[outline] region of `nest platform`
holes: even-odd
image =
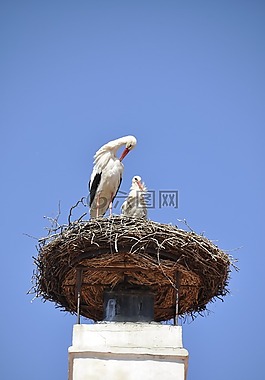
[[[54,302],[61,309],[75,314],[77,310],[77,289],[80,288],[80,315],[98,321],[103,319],[103,294],[105,290],[111,290],[125,282],[131,286],[139,286],[151,289],[154,294],[154,320],[159,321],[171,319],[175,316],[176,306],[176,300],[178,296],[178,312],[180,316],[189,315],[193,316],[206,310],[206,305],[217,298],[221,298],[229,293],[228,286],[231,258],[208,239],[193,232],[183,230],[172,225],[162,224],[147,220],[115,216],[108,218],[100,218],[87,221],[79,221],[63,227],[60,232],[43,239],[39,247],[38,255],[35,259],[36,269],[34,276],[34,291],[37,297]]]

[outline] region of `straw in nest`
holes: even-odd
[[[152,290],[155,296],[154,315],[155,321],[167,320],[175,317],[176,299],[178,294],[178,312],[180,316],[188,315],[195,316],[205,310],[208,303],[216,298],[223,298],[228,292],[228,282],[232,258],[221,250],[208,239],[191,231],[185,231],[174,226],[146,220],[114,216],[108,218],[100,218],[87,221],[79,220],[61,228],[60,232],[41,240],[38,256],[34,259],[37,269],[34,275],[34,291],[37,297],[55,302],[58,307],[69,312],[75,313],[77,309],[77,278],[82,272],[81,296],[81,315],[96,321],[103,319],[103,291],[112,289],[125,281],[132,286],[144,286]]]

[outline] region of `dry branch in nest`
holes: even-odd
[[[87,221],[79,220],[61,228],[60,232],[41,240],[38,256],[34,259],[37,268],[34,278],[34,291],[37,297],[55,302],[58,307],[70,312],[75,313],[77,309],[77,279],[80,268],[82,272],[81,301],[80,314],[97,321],[103,319],[103,291],[113,289],[117,285],[125,282],[132,286],[145,286],[152,290],[155,296],[154,317],[155,321],[167,320],[174,317],[177,288],[179,302],[178,307],[179,315],[189,315],[193,316],[206,310],[206,304],[216,298],[221,298],[229,293],[228,284],[230,269],[232,258],[206,238],[191,231],[185,231],[174,226],[146,220],[115,216],[108,218],[100,218]]]

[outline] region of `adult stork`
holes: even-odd
[[[99,149],[94,156],[94,167],[89,181],[90,201],[90,214],[91,218],[103,216],[108,208],[109,208],[111,216],[112,210],[112,203],[119,189],[121,183],[124,167],[122,161],[125,157],[135,146],[137,142],[136,138],[133,136],[125,136],[109,142]],[[119,159],[116,156],[118,149],[125,145],[125,148]]]
[[[141,177],[139,176],[134,176],[132,180],[132,183],[129,194],[127,198],[123,204],[121,208],[121,213],[123,216],[139,218],[146,218],[147,216],[147,209],[145,200],[144,196],[147,190],[145,184],[141,182]]]

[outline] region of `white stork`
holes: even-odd
[[[145,200],[144,196],[147,190],[145,184],[141,182],[141,177],[139,176],[134,176],[132,180],[132,183],[129,194],[127,198],[123,204],[121,208],[121,214],[124,216],[139,218],[146,218],[147,216],[147,209]]]
[[[98,150],[94,156],[94,167],[89,181],[90,201],[90,214],[91,218],[96,217],[103,216],[109,207],[111,215],[112,211],[112,203],[119,189],[121,182],[124,168],[122,161],[127,154],[134,148],[137,142],[136,138],[133,136],[125,136],[107,143]],[[125,145],[125,148],[119,159],[116,155],[118,150],[121,146]]]

